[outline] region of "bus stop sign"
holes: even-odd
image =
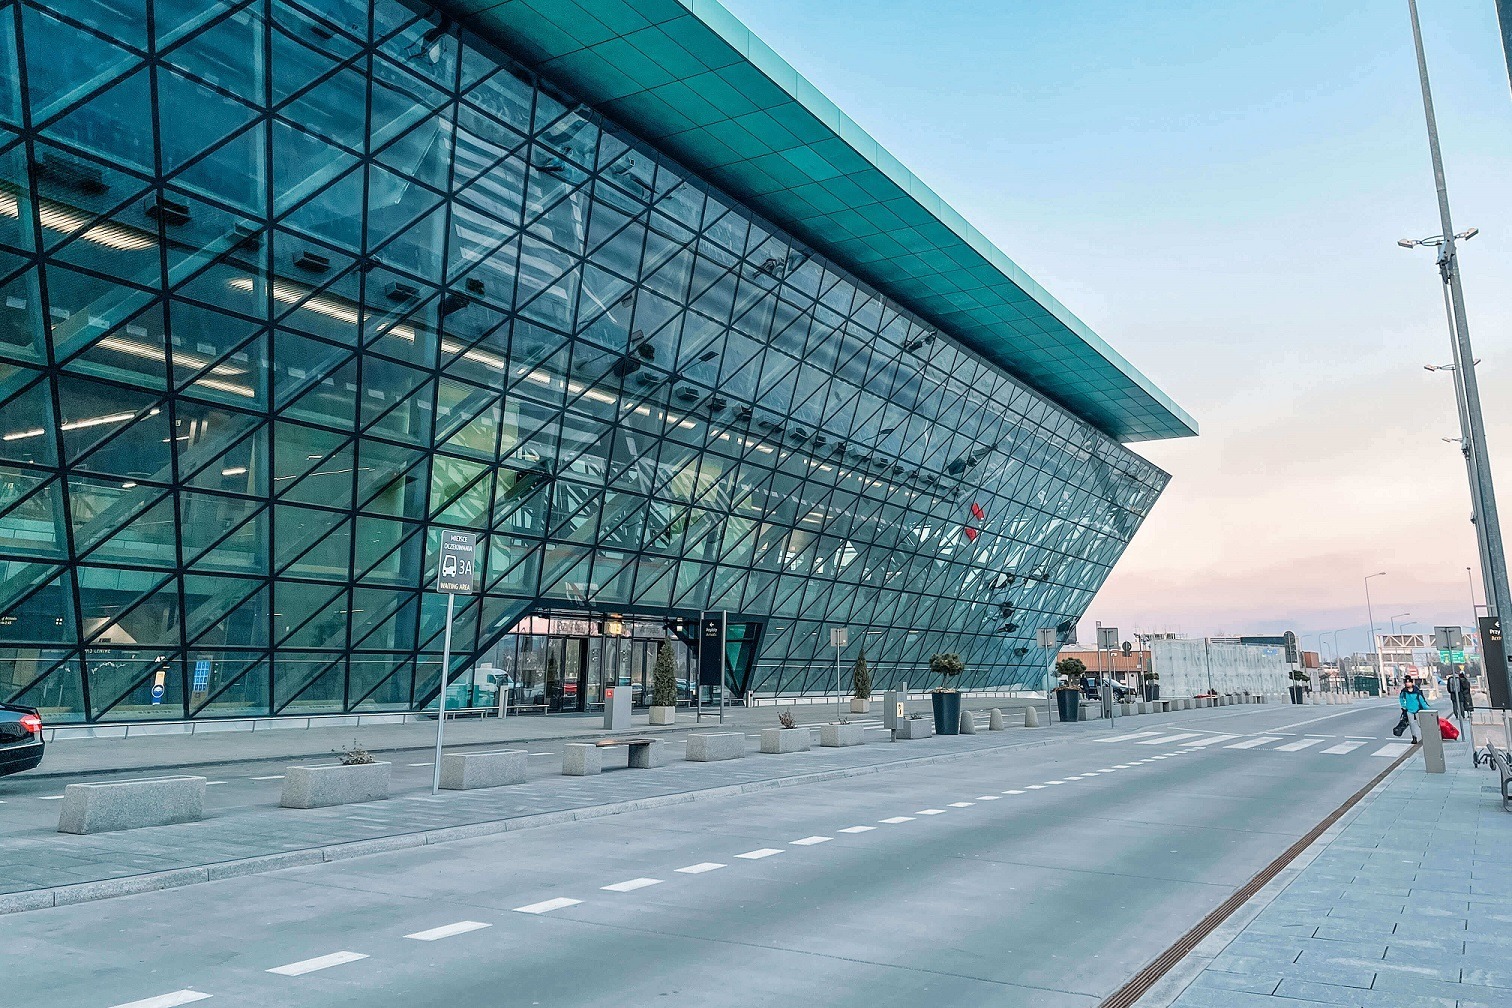
[[[476,592],[476,534],[471,532],[443,531],[441,535],[440,562],[436,586],[437,592],[451,594],[470,594]]]

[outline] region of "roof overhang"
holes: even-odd
[[[1195,421],[724,8],[712,0],[441,0],[471,27],[825,256],[1115,439],[1130,442],[1196,435]]]

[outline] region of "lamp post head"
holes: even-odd
[[[1396,243],[1401,247],[1411,249],[1416,247],[1421,244],[1418,240],[1405,238],[1400,240]]]
[[[1474,227],[1473,227],[1455,235],[1456,239],[1463,240],[1468,240],[1473,238],[1479,234],[1479,229]]]

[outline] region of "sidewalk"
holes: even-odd
[[[356,741],[375,754],[430,751],[435,743],[436,723],[432,720],[407,723],[261,731],[212,732],[178,735],[61,739],[48,744],[43,765],[24,776],[29,779],[126,770],[168,770],[227,763],[326,757]],[[536,743],[604,738],[602,713],[498,718],[459,718],[446,721],[445,739],[448,750],[482,746],[507,747]],[[675,726],[649,727],[647,714],[639,711],[632,717],[633,727],[613,734],[653,735],[672,739],[690,731],[749,730],[778,726],[778,713],[790,710],[799,724],[831,722],[836,717],[834,704],[726,708],[723,729],[716,712],[696,722],[693,710],[679,709]],[[1024,706],[1035,705],[1044,724],[1044,700],[967,698],[962,707],[973,710],[1002,709],[1012,724],[1022,724]],[[845,714],[853,723],[880,724],[881,698],[874,700],[871,714]],[[929,704],[910,700],[909,711],[927,712]]]
[[[1206,964],[1174,1001],[1165,982],[1138,1003],[1141,1008],[1282,1008],[1321,1004],[1365,1008],[1502,1008],[1512,1005],[1512,873],[1507,868],[1512,845],[1512,814],[1502,811],[1495,773],[1471,769],[1464,744],[1448,746],[1446,775],[1427,775],[1417,754],[1400,766],[1373,794],[1298,860],[1306,862],[1289,882],[1276,881],[1274,899],[1240,930],[1220,928],[1172,973],[1206,959]]]

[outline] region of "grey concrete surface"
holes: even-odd
[[[65,789],[57,828],[57,832],[80,835],[161,826],[198,821],[203,815],[207,778],[194,776],[174,776],[99,783],[73,783]]]
[[[675,817],[649,811],[149,893],[0,917],[0,943],[9,953],[6,993],[22,1004],[111,1007],[188,989],[214,995],[213,1005],[387,1006],[440,1005],[660,1006],[723,1008],[799,1001],[830,1006],[1093,1006],[1385,765],[1374,753],[1389,743],[1390,710],[1346,709],[1331,715],[1254,706],[1158,725],[1140,719],[1033,748],[986,744],[1059,729],[925,740],[906,751],[975,747],[947,763],[897,764],[862,781],[824,782],[685,805]],[[906,747],[868,746],[708,765],[676,764],[666,772],[732,773],[787,762],[864,758]],[[592,787],[653,778],[650,772],[578,781],[551,777],[553,786]],[[91,970],[74,968],[86,949]]]

